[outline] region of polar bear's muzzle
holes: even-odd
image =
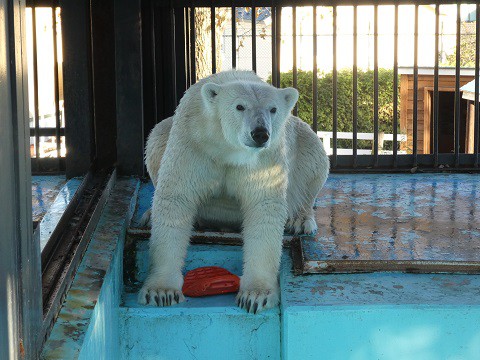
[[[270,134],[267,128],[263,127],[256,127],[250,134],[255,143],[255,147],[265,147],[270,137]]]

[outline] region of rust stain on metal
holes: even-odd
[[[21,358],[25,358],[25,351],[23,343],[23,341],[24,340],[20,339],[19,344],[19,353],[21,357]]]

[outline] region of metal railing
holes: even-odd
[[[61,29],[59,21],[60,15],[60,9],[56,1],[43,1],[28,0],[26,12],[27,28],[27,46],[29,74],[30,79],[29,84],[30,110],[30,124],[32,173],[55,173],[65,171],[65,155],[66,151],[65,138],[65,128],[63,108],[62,78],[59,55],[61,51],[61,44],[57,41],[61,34]],[[45,56],[39,55],[39,50],[47,53],[46,49],[50,49],[47,60]],[[47,35],[51,34],[51,38]]]
[[[331,165],[333,171],[405,171],[414,168],[427,171],[445,170],[474,171],[479,169],[479,131],[478,80],[475,85],[474,116],[473,150],[469,153],[461,147],[465,121],[462,117],[460,81],[463,73],[461,35],[462,9],[467,3],[455,1],[386,1],[380,5],[374,1],[334,1],[320,2],[291,0],[263,1],[178,1],[172,2],[153,0],[147,5],[150,22],[144,24],[143,33],[146,40],[144,44],[145,94],[155,106],[145,106],[146,130],[172,113],[184,91],[199,78],[198,57],[200,51],[211,60],[210,73],[236,67],[239,49],[246,43],[251,50],[250,69],[259,72],[258,54],[260,37],[256,19],[260,9],[268,9],[271,41],[271,67],[268,79],[275,87],[285,86],[281,62],[286,57],[292,57],[292,81],[289,85],[300,89],[299,55],[306,51],[305,45],[299,50],[299,22],[299,10],[307,5],[312,15],[310,29],[312,55],[311,62],[311,91],[300,95],[311,96],[311,118],[302,120],[310,121],[313,131],[332,131]],[[456,26],[451,35],[455,37],[455,45],[452,51],[455,55],[454,80],[454,116],[449,119],[454,125],[453,141],[454,146],[451,152],[439,152],[440,91],[444,91],[442,82],[445,77],[442,73],[440,38],[443,34],[443,23],[440,18],[442,6],[453,5],[456,10]],[[380,56],[387,50],[379,48],[379,10],[387,6],[392,7],[392,70],[390,131],[381,128],[380,95],[384,88],[379,85]],[[359,56],[365,51],[360,40],[366,35],[359,30],[360,12],[365,5],[373,7],[373,28],[369,35],[373,44],[373,81],[370,131],[364,129],[366,122],[360,116],[363,71],[359,66]],[[431,123],[426,131],[419,118],[422,113],[420,105],[423,100],[419,69],[424,60],[424,28],[421,14],[426,8],[431,14],[430,30],[435,43],[431,53],[433,71],[432,82]],[[346,26],[338,12],[349,6],[353,9],[350,34],[352,50],[350,91],[351,95],[351,111],[347,117],[338,111],[346,102],[339,96],[346,90],[340,87],[341,75],[338,53],[346,47],[339,29]],[[404,50],[399,44],[399,38],[404,36],[399,29],[408,21],[411,25],[413,84],[407,97],[408,108],[400,105],[400,92],[405,90],[400,83],[405,75],[399,73],[399,58]],[[327,101],[319,99],[319,83],[325,74],[319,66],[320,55],[331,59],[331,95]],[[195,14],[209,10],[209,36],[211,45],[207,50],[198,48],[200,32]],[[479,44],[480,4],[469,2],[476,12],[474,74],[470,79],[479,78]],[[243,20],[242,25],[251,22],[250,39],[241,38],[243,42],[239,48],[239,13],[251,13],[251,17]],[[339,153],[342,132],[352,132],[351,156]],[[379,136],[383,132],[392,133],[391,153],[382,152]],[[358,134],[372,132],[371,154],[365,155],[365,143]],[[230,64],[219,67],[218,52],[227,53],[226,45],[231,53]],[[228,23],[231,31],[231,45],[225,41],[218,46],[219,33],[224,32]],[[328,128],[320,120],[320,114],[325,108],[329,108]],[[329,11],[329,34],[320,33],[325,27],[324,9]],[[231,15],[222,29],[219,25],[219,18],[226,11]],[[421,147],[423,141],[431,141],[430,152],[425,154]],[[406,4],[411,6],[412,16],[408,18],[401,11]],[[282,14],[286,8],[291,15],[287,22]],[[408,137],[411,145],[404,149],[401,144]],[[329,48],[318,43],[329,37]],[[405,123],[406,112],[412,117]],[[299,113],[299,104],[294,110],[295,115]],[[287,34],[281,30],[289,28],[291,32]],[[280,44],[287,40],[291,45]],[[346,122],[351,130],[345,129]]]

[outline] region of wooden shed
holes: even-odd
[[[475,106],[478,106],[475,102],[475,79],[461,88],[462,94],[462,99],[466,99],[467,103],[466,132],[467,136],[466,151],[468,153],[474,153],[475,149],[474,141],[475,123]]]
[[[433,152],[433,112],[434,78],[434,68],[418,68],[418,92],[417,105],[418,113],[417,146],[418,154],[428,154]],[[450,153],[454,151],[454,142],[455,82],[455,68],[439,68],[439,153]],[[409,153],[413,152],[413,115],[414,83],[413,68],[399,68],[400,80],[400,122],[401,132],[407,134],[407,141],[403,149]],[[469,153],[469,137],[474,135],[467,131],[467,100],[461,98],[460,148],[460,153]],[[460,78],[460,88],[474,79],[474,69],[461,69]]]

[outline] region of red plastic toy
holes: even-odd
[[[184,295],[191,297],[197,297],[222,294],[227,293],[237,292],[239,288],[240,278],[236,275],[223,268],[214,266],[210,266],[208,267],[202,267],[190,271],[185,275],[183,288],[182,289]]]

